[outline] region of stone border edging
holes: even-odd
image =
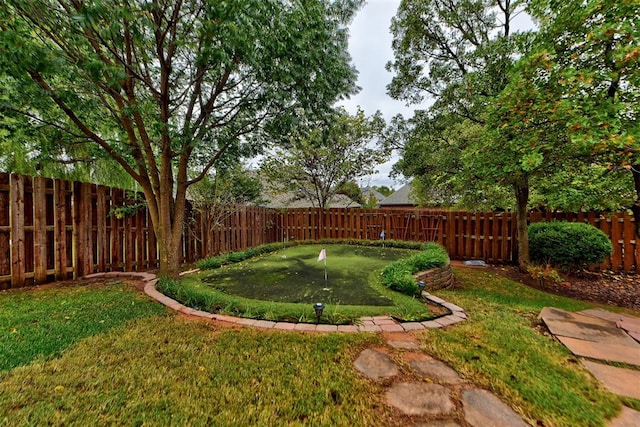
[[[450,314],[431,320],[420,322],[399,322],[389,316],[361,317],[359,325],[336,325],[283,322],[251,319],[211,313],[190,308],[156,290],[157,279],[155,274],[143,272],[107,272],[105,273],[96,273],[84,276],[83,279],[111,278],[127,278],[145,281],[144,291],[147,295],[162,304],[174,310],[188,315],[225,322],[241,326],[249,326],[266,329],[303,331],[314,332],[342,332],[347,333],[370,332],[404,332],[445,327],[465,320],[467,316],[463,308],[423,291],[422,295],[426,300],[450,310]],[[180,277],[200,271],[196,269],[180,273]]]

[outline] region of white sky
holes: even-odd
[[[413,105],[409,107],[403,102],[392,99],[386,93],[386,87],[392,80],[393,74],[386,71],[385,66],[387,62],[393,59],[393,52],[391,47],[392,37],[390,30],[391,19],[396,13],[401,0],[368,0],[364,7],[359,11],[350,27],[350,35],[349,48],[352,60],[359,72],[358,81],[361,91],[350,99],[340,103],[351,113],[355,113],[358,105],[364,110],[366,115],[371,116],[376,110],[380,110],[388,124],[392,117],[398,114],[402,114],[406,117],[412,117],[414,109],[424,109],[427,105]],[[362,180],[361,185],[384,185],[398,189],[404,182],[395,182],[388,177],[390,171],[397,158],[393,158],[388,162],[377,167],[378,173]],[[529,29],[533,27],[530,18],[523,14],[513,21],[513,28],[522,29]]]
[[[389,28],[391,23],[391,19],[396,13],[401,0],[369,0],[358,13],[350,27],[349,50],[354,64],[359,71],[358,84],[362,89],[358,94],[347,100],[340,103],[351,113],[355,113],[358,105],[363,109],[368,116],[374,114],[376,110],[380,110],[388,123],[393,116],[400,113],[408,117],[412,116],[412,112],[415,107],[407,108],[403,102],[394,100],[386,94],[386,87],[391,81],[393,74],[386,71],[385,64],[393,58],[393,52],[391,47],[392,37]],[[363,180],[362,185],[384,185],[398,188],[402,183],[395,183],[388,176],[396,158],[376,168],[379,172],[369,178]]]

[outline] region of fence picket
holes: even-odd
[[[137,270],[152,269],[158,266],[157,243],[147,210],[120,218],[108,214],[113,208],[126,205],[126,196],[123,190],[84,183],[28,177],[0,173],[0,289],[42,283],[50,279],[62,280],[85,275],[95,271]],[[493,263],[513,263],[517,254],[514,215],[509,212],[491,212],[477,213],[428,209],[334,209],[302,208],[278,211],[254,206],[241,206],[221,218],[219,224],[211,224],[191,208],[186,218],[194,218],[185,225],[181,258],[186,262],[221,253],[241,250],[261,244],[290,240],[315,240],[324,238],[379,239],[383,229],[387,239],[437,241],[447,249],[452,259],[478,258]],[[530,212],[529,222],[564,220],[586,222],[602,230],[612,239],[614,250],[612,256],[597,268],[633,272],[640,268],[640,250],[633,217],[626,213],[574,213]]]

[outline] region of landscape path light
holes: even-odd
[[[419,296],[422,297],[422,294],[423,292],[426,288],[426,283],[423,281],[419,281],[417,285],[418,286]]]
[[[318,324],[323,313],[324,307],[323,303],[319,302],[314,304],[314,309],[317,320],[317,322]]]

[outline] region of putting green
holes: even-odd
[[[277,252],[214,270],[202,280],[212,288],[230,294],[258,300],[299,303],[311,303],[319,301],[329,304],[381,306],[390,306],[394,303],[370,286],[387,263],[412,255],[417,251],[404,249],[343,245],[302,245],[283,249]],[[322,247],[326,247],[326,265],[327,279],[325,282],[325,272],[324,261],[317,262]]]

